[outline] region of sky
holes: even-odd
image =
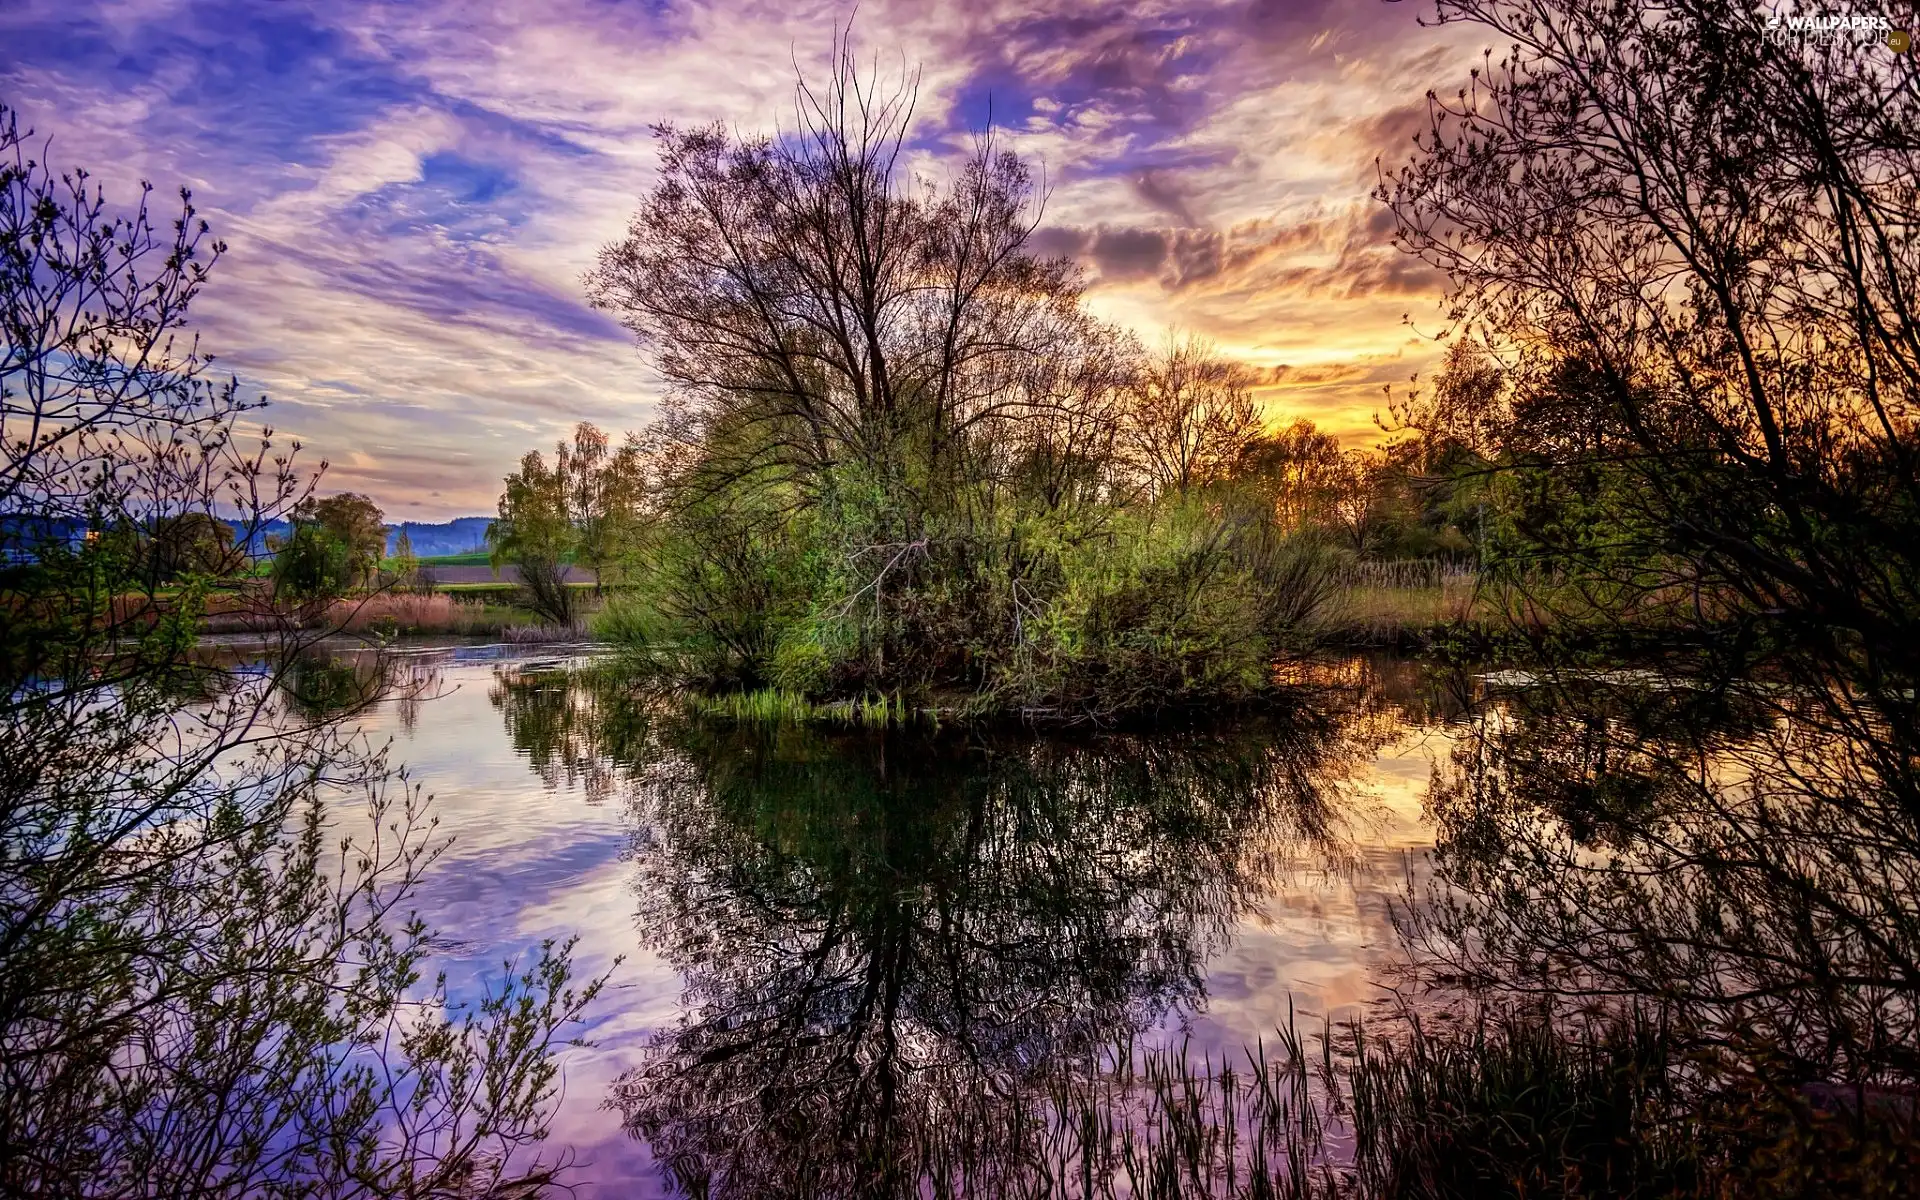
[[[276,434],[303,442],[302,461],[329,463],[321,490],[368,492],[394,521],[491,513],[504,476],[528,448],[548,447],[581,419],[618,432],[646,425],[663,390],[623,328],[586,305],[582,280],[601,246],[617,238],[655,175],[652,125],[723,122],[749,135],[790,125],[795,71],[823,73],[840,27],[881,74],[920,73],[914,144],[923,170],[950,170],[988,121],[1034,166],[1049,190],[1039,244],[1083,263],[1091,308],[1154,343],[1173,330],[1199,334],[1258,370],[1269,419],[1308,418],[1354,445],[1372,444],[1384,384],[1399,386],[1437,361],[1442,278],[1391,248],[1392,219],[1372,196],[1379,162],[1403,162],[1426,119],[1428,90],[1456,91],[1483,45],[1421,24],[1428,0],[1248,0],[1128,3],[991,0],[868,0],[864,3],[641,0],[415,0],[0,0],[0,96],[60,166],[85,165],[115,199],[149,179],[163,195],[183,185],[229,249],[193,310],[203,345],[253,393],[266,395]]]

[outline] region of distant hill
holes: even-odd
[[[485,531],[493,518],[480,516],[458,518],[442,523],[404,522],[389,527],[387,551],[391,555],[401,529],[406,529],[416,556],[423,558],[465,554],[486,550]],[[84,522],[65,518],[48,521],[14,515],[0,515],[0,544],[10,558],[25,559],[31,554],[25,547],[46,540],[78,541],[85,531]],[[285,537],[290,529],[285,520],[262,523],[248,549],[253,554],[267,553],[267,539]]]
[[[404,528],[411,540],[414,554],[421,558],[471,553],[486,550],[485,531],[493,518],[476,516],[456,518],[445,523],[402,522],[388,527],[387,553],[391,556],[397,543],[399,531]],[[286,537],[289,525],[284,521],[272,521],[262,525],[251,552],[265,553],[265,539]]]
[[[486,550],[485,531],[493,518],[475,516],[457,518],[448,522],[437,524],[405,522],[389,527],[388,553],[392,555],[400,530],[404,529],[410,538],[415,555],[422,558],[471,553]]]

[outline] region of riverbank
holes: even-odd
[[[209,635],[260,633],[279,628],[294,620],[304,629],[330,630],[349,635],[487,637],[510,641],[540,641],[584,637],[586,627],[555,628],[517,601],[516,588],[506,585],[472,589],[425,592],[386,591],[338,599],[312,610],[291,610],[275,605],[265,594],[241,589],[215,592],[205,598],[199,629]],[[163,596],[140,601],[156,615],[167,612],[173,599]]]

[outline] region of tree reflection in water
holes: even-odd
[[[717,723],[654,711],[643,738],[618,691],[549,677],[503,677],[494,698],[540,769],[584,775],[607,757],[580,732],[606,720],[636,815],[634,853],[641,928],[685,980],[684,1017],[652,1043],[647,1062],[621,1080],[612,1099],[681,1189],[693,1194],[909,1194],[934,1181],[984,1195],[1034,1165],[1031,1144],[1046,1119],[1050,1082],[1153,1025],[1180,1018],[1204,1000],[1204,966],[1236,918],[1290,865],[1339,863],[1346,851],[1350,805],[1335,795],[1377,726],[1349,721],[1324,703],[1258,727],[1072,739]]]
[[[1549,987],[1560,995],[1625,994],[1677,1004],[1709,1027],[1727,1027],[1737,1006],[1744,1026],[1805,1057],[1804,1070],[1868,1071],[1899,1058],[1902,1070],[1914,1070],[1914,996],[1920,995],[1919,838],[1909,783],[1874,772],[1865,749],[1784,711],[1779,698],[1754,689],[1710,690],[1654,680],[1531,688],[1487,715],[1435,780],[1432,800],[1456,946],[1491,983]]]
[[[502,714],[510,741],[549,788],[581,786],[590,804],[601,804],[616,794],[621,780],[643,766],[656,753],[650,740],[654,706],[616,682],[591,671],[513,668],[498,671],[489,698]]]
[[[1681,1180],[1739,1195],[1783,1179],[1869,1191],[1914,1177],[1913,1098],[1920,1071],[1920,805],[1911,733],[1864,704],[1801,687],[1632,671],[1487,677],[1492,697],[1459,674],[1385,671],[1355,659],[1340,689],[1321,693],[1292,719],[1229,732],[1188,730],[1072,740],[702,723],[597,684],[505,677],[496,695],[516,739],[546,775],[600,773],[600,792],[631,803],[642,928],[685,982],[684,1012],[611,1098],[682,1190],[694,1195],[1117,1194],[1109,1156],[1084,1180],[1046,1179],[1062,1123],[1093,1122],[1078,1143],[1106,1147],[1141,1098],[1098,1072],[1104,1053],[1203,1004],[1204,968],[1238,915],[1304,856],[1337,864],[1351,833],[1338,783],[1400,720],[1460,719],[1427,798],[1436,840],[1434,890],[1410,916],[1408,969],[1435,1005],[1486,1019],[1369,1032],[1366,1053],[1332,1058],[1309,1098],[1356,1150],[1333,1195],[1439,1194],[1665,1194]],[[1210,1163],[1233,1158],[1236,1144],[1198,1095],[1221,1081],[1176,1066],[1154,1087]],[[1321,1146],[1305,1126],[1242,1136],[1279,1137],[1259,1178],[1283,1189]],[[1156,1164],[1188,1150],[1154,1132]]]
[[[1920,1076],[1920,804],[1911,728],[1899,728],[1850,696],[1751,682],[1711,684],[1682,677],[1618,671],[1542,678],[1485,707],[1434,780],[1428,805],[1436,821],[1437,893],[1413,935],[1429,976],[1445,975],[1491,998],[1520,996],[1574,1028],[1593,1014],[1655,1014],[1673,1053],[1677,1113],[1738,1179],[1755,1153],[1801,1164],[1831,1185],[1841,1154],[1824,1138],[1895,1134],[1819,1124],[1820,1109],[1911,1116]],[[1896,1177],[1915,1166],[1910,1130],[1899,1158],[1861,1157],[1859,1184],[1890,1163]],[[1803,1132],[1811,1122],[1825,1131],[1809,1144]]]
[[[311,722],[385,701],[392,703],[403,728],[412,731],[418,720],[421,702],[439,693],[440,683],[437,664],[425,656],[393,654],[374,648],[357,647],[337,649],[320,647],[288,660],[277,679],[279,693],[291,714]]]

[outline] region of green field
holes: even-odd
[[[487,551],[481,550],[458,554],[419,557],[416,561],[421,567],[440,566],[489,566],[490,559]],[[391,570],[395,568],[395,559],[387,558],[381,562],[382,569]]]
[[[420,567],[446,566],[490,566],[490,555],[485,549],[459,554],[418,557],[416,561]],[[395,560],[391,558],[382,559],[382,569],[391,570],[395,568]],[[571,563],[574,557],[570,553],[562,560]]]

